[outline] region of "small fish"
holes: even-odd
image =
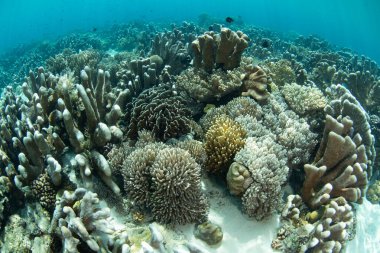
[[[261,46],[264,48],[266,48],[270,47],[270,41],[268,40],[264,40],[263,39],[262,44]]]
[[[97,28],[95,27],[91,30],[94,32],[98,31],[97,30]]]
[[[230,17],[226,17],[225,21],[228,23],[230,23],[234,22],[234,19]]]

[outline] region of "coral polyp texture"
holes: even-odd
[[[251,252],[258,249],[267,252],[271,248],[284,252],[351,252],[353,246],[347,243],[374,217],[360,218],[364,205],[366,214],[373,211],[379,202],[379,153],[380,123],[380,67],[373,61],[346,49],[340,49],[315,36],[290,36],[245,24],[238,18],[226,28],[209,15],[200,15],[198,24],[188,23],[174,24],[133,22],[86,33],[75,33],[51,42],[27,46],[0,57],[0,85],[3,89],[0,98],[0,252],[63,252],[164,253]],[[272,239],[276,225],[280,226]],[[375,204],[371,207],[366,197]]]
[[[208,170],[213,173],[225,173],[233,158],[236,153],[244,146],[246,133],[244,129],[236,122],[229,118],[225,116],[221,116],[216,118],[211,126],[208,130],[205,136],[205,149],[207,156],[206,166]]]
[[[127,193],[133,201],[135,205],[142,207],[148,207],[156,220],[164,223],[179,224],[183,224],[202,221],[207,217],[208,207],[206,199],[201,190],[200,180],[201,172],[201,167],[187,151],[179,148],[169,147],[159,143],[157,144],[151,144],[132,152],[125,161],[123,172],[125,183],[125,189]]]

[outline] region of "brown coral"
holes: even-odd
[[[224,115],[216,118],[214,122],[209,129],[206,134],[205,143],[205,149],[208,156],[208,159],[206,163],[206,166],[210,172],[214,173],[218,173],[225,172],[232,160],[235,154],[244,146],[246,134],[245,130],[236,122]]]
[[[269,93],[267,89],[271,79],[270,78],[262,68],[258,66],[251,66],[247,69],[247,73],[242,77],[243,86],[242,87],[244,91],[242,93],[243,96],[250,96],[256,100],[258,101],[262,101],[266,100],[269,96]]]

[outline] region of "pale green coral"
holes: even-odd
[[[297,113],[302,115],[324,110],[322,109],[327,105],[327,100],[323,94],[317,87],[312,87],[302,86],[295,83],[288,84],[287,82],[281,90],[281,94],[282,93],[286,101],[293,110]]]

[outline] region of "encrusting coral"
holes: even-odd
[[[205,138],[205,150],[208,158],[207,159],[206,166],[209,172],[225,174],[235,154],[244,146],[246,134],[245,130],[237,123],[231,119],[226,116],[222,116],[215,118],[213,123],[206,133]]]

